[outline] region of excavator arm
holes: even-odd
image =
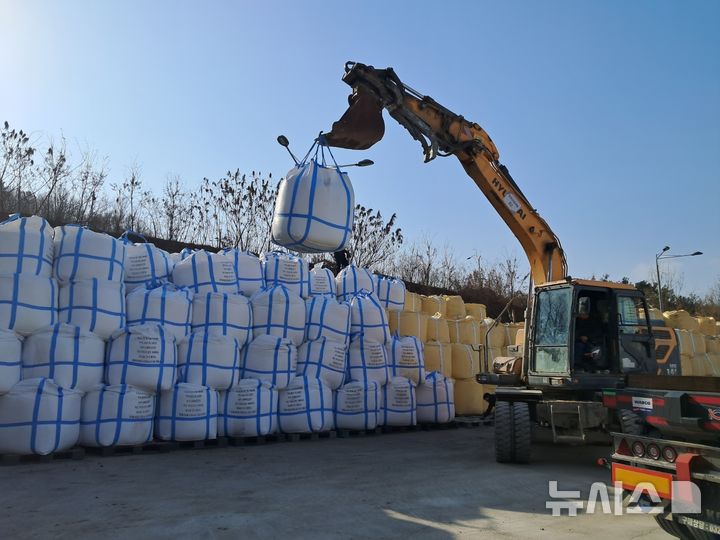
[[[533,282],[538,285],[563,279],[567,276],[567,263],[559,240],[545,221],[531,205],[499,159],[499,154],[491,138],[478,124],[468,121],[434,101],[403,84],[391,68],[379,69],[359,63],[348,62],[343,80],[353,88],[349,108],[340,120],[334,123],[330,132],[321,136],[321,143],[331,146],[354,149],[367,149],[380,140],[385,132],[381,110],[385,109],[422,145],[426,163],[438,156],[455,155],[464,168],[520,242],[529,260]]]

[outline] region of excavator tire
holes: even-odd
[[[531,450],[531,429],[529,407],[527,403],[521,402],[517,402],[513,404],[514,431],[515,447],[515,463],[529,463]]]
[[[640,436],[644,434],[644,423],[641,416],[629,410],[619,410],[619,419],[622,429],[622,433],[630,435],[636,435]]]
[[[498,401],[495,406],[495,441],[496,461],[500,463],[528,463],[530,459],[531,435],[530,417],[528,404],[521,402],[512,403],[503,401]]]

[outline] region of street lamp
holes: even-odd
[[[658,301],[658,307],[661,312],[663,311],[662,298],[662,293],[660,277],[659,266],[659,260],[663,259],[678,258],[703,255],[703,253],[699,251],[687,254],[673,255],[664,255],[667,251],[671,250],[669,246],[665,246],[660,253],[656,254],[656,265],[657,279]]]

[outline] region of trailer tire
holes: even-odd
[[[654,516],[657,523],[664,531],[674,537],[684,540],[692,540],[693,538],[692,533],[683,525],[679,524],[673,520],[666,518],[667,514],[660,514]]]
[[[621,410],[618,415],[621,426],[622,433],[630,435],[643,435],[645,430],[644,427],[644,422],[641,416],[629,410]]]
[[[531,437],[531,429],[529,408],[527,403],[519,402],[513,403],[500,401],[495,404],[495,443],[496,461],[500,463],[528,463],[530,459]]]

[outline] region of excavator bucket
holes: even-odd
[[[385,129],[381,105],[371,91],[359,86],[348,99],[350,106],[340,119],[333,123],[331,131],[324,135],[326,144],[330,146],[358,150],[366,150],[382,139]]]

